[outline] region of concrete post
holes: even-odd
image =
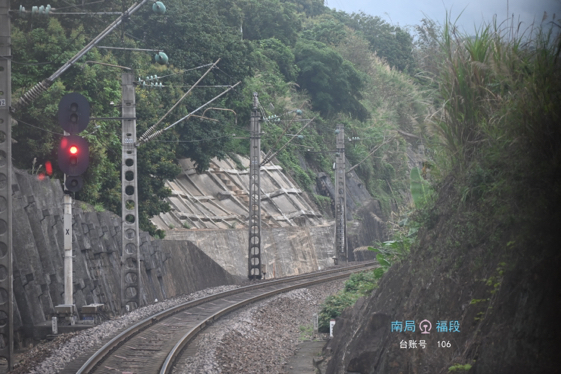
[[[0,357],[7,358],[9,371],[13,368],[13,278],[12,255],[12,171],[11,132],[12,120],[10,111],[11,101],[11,28],[9,13],[10,4],[9,0],[0,0],[0,322],[0,335],[3,339],[0,345]]]
[[[121,269],[121,313],[140,307],[140,294],[141,290],[140,279],[140,250],[138,208],[137,173],[136,123],[135,91],[134,82],[134,76],[132,72],[122,72],[122,79],[122,196],[122,246]]]
[[[64,242],[64,305],[73,305],[73,270],[72,247],[72,198],[69,193],[64,193],[64,219],[63,217]]]

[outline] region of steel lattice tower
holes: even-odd
[[[335,218],[336,222],[335,229],[335,247],[337,258],[341,261],[348,261],[348,258],[346,242],[346,192],[345,169],[346,165],[345,156],[344,133],[344,126],[338,123],[336,131],[336,149],[335,172]]]
[[[260,169],[261,157],[260,136],[261,138],[260,120],[261,120],[258,108],[258,97],[257,93],[253,93],[253,108],[250,121],[250,161],[249,184],[249,239],[248,262],[248,279],[262,279],[261,258],[261,210],[260,187]]]

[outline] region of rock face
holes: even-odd
[[[558,225],[544,228],[538,226],[530,242],[540,242],[534,246],[523,243],[514,248],[525,236],[516,236],[520,232],[526,232],[527,227],[514,227],[510,230],[496,232],[487,225],[476,226],[474,222],[484,219],[484,215],[465,209],[465,215],[458,214],[458,192],[450,192],[453,187],[445,187],[435,208],[427,213],[426,227],[419,234],[419,243],[412,251],[409,258],[392,266],[369,297],[360,300],[337,319],[333,338],[324,349],[329,361],[321,373],[335,374],[358,373],[364,374],[379,373],[389,374],[412,373],[449,373],[449,368],[477,374],[559,373],[558,347],[561,343],[561,325],[557,322],[561,304],[561,298],[558,286],[561,282],[561,259],[558,248]],[[420,325],[425,319],[431,322],[432,327],[428,334],[423,334]],[[411,331],[406,328],[408,320],[412,322]]]
[[[62,304],[64,300],[63,255],[63,194],[59,181],[47,179],[41,180],[24,172],[15,171],[13,190],[13,240],[14,262],[14,330],[25,336],[33,335],[33,327],[49,319],[56,305]],[[98,212],[85,204],[75,201],[73,207],[74,301],[78,309],[85,304],[104,303],[108,314],[118,314],[120,310],[120,256],[121,238],[120,217],[108,212]],[[226,272],[192,243],[184,241],[166,241],[152,240],[147,233],[141,232],[141,264],[142,304],[146,304],[209,287],[234,283],[240,280]]]

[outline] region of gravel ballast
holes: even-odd
[[[179,304],[240,287],[229,285],[206,289],[182,296],[155,303],[138,309],[117,318],[108,321],[84,331],[61,335],[52,341],[44,344],[39,345],[24,353],[16,354],[14,369],[10,374],[56,374],[68,363],[87,350],[100,347],[109,339],[115,336],[123,330],[133,324],[164,310]]]
[[[232,373],[288,373],[287,359],[294,354],[297,346],[303,336],[300,326],[311,328],[313,314],[318,312],[321,304],[326,297],[337,292],[342,287],[344,279],[323,284],[296,290],[259,302],[227,316],[218,321],[196,339],[195,343],[198,348],[196,355],[183,358],[177,366],[175,373]],[[22,353],[16,354],[13,374],[56,374],[66,365],[86,350],[97,349],[110,339],[131,325],[163,310],[185,302],[233,289],[240,286],[220,286],[156,303],[136,310],[123,316],[112,319],[87,330],[61,335],[52,341],[42,343]]]
[[[326,297],[337,292],[343,286],[344,280],[339,280],[307,288],[291,291],[257,303],[232,314],[215,323],[208,332],[203,332],[194,343],[198,349],[196,355],[182,358],[173,374],[213,374],[222,373],[227,374],[252,373],[285,374],[290,369],[287,365],[289,357],[295,354],[297,346],[307,334],[301,330],[301,326],[308,330],[312,327],[312,317],[319,309]]]

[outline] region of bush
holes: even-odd
[[[374,275],[372,271],[365,271],[367,272],[356,273],[351,275],[344,285],[344,289],[335,295],[327,297],[321,308],[319,315],[318,330],[320,332],[329,332],[329,325],[330,319],[340,316],[343,310],[353,305],[361,297],[370,294],[376,285]]]

